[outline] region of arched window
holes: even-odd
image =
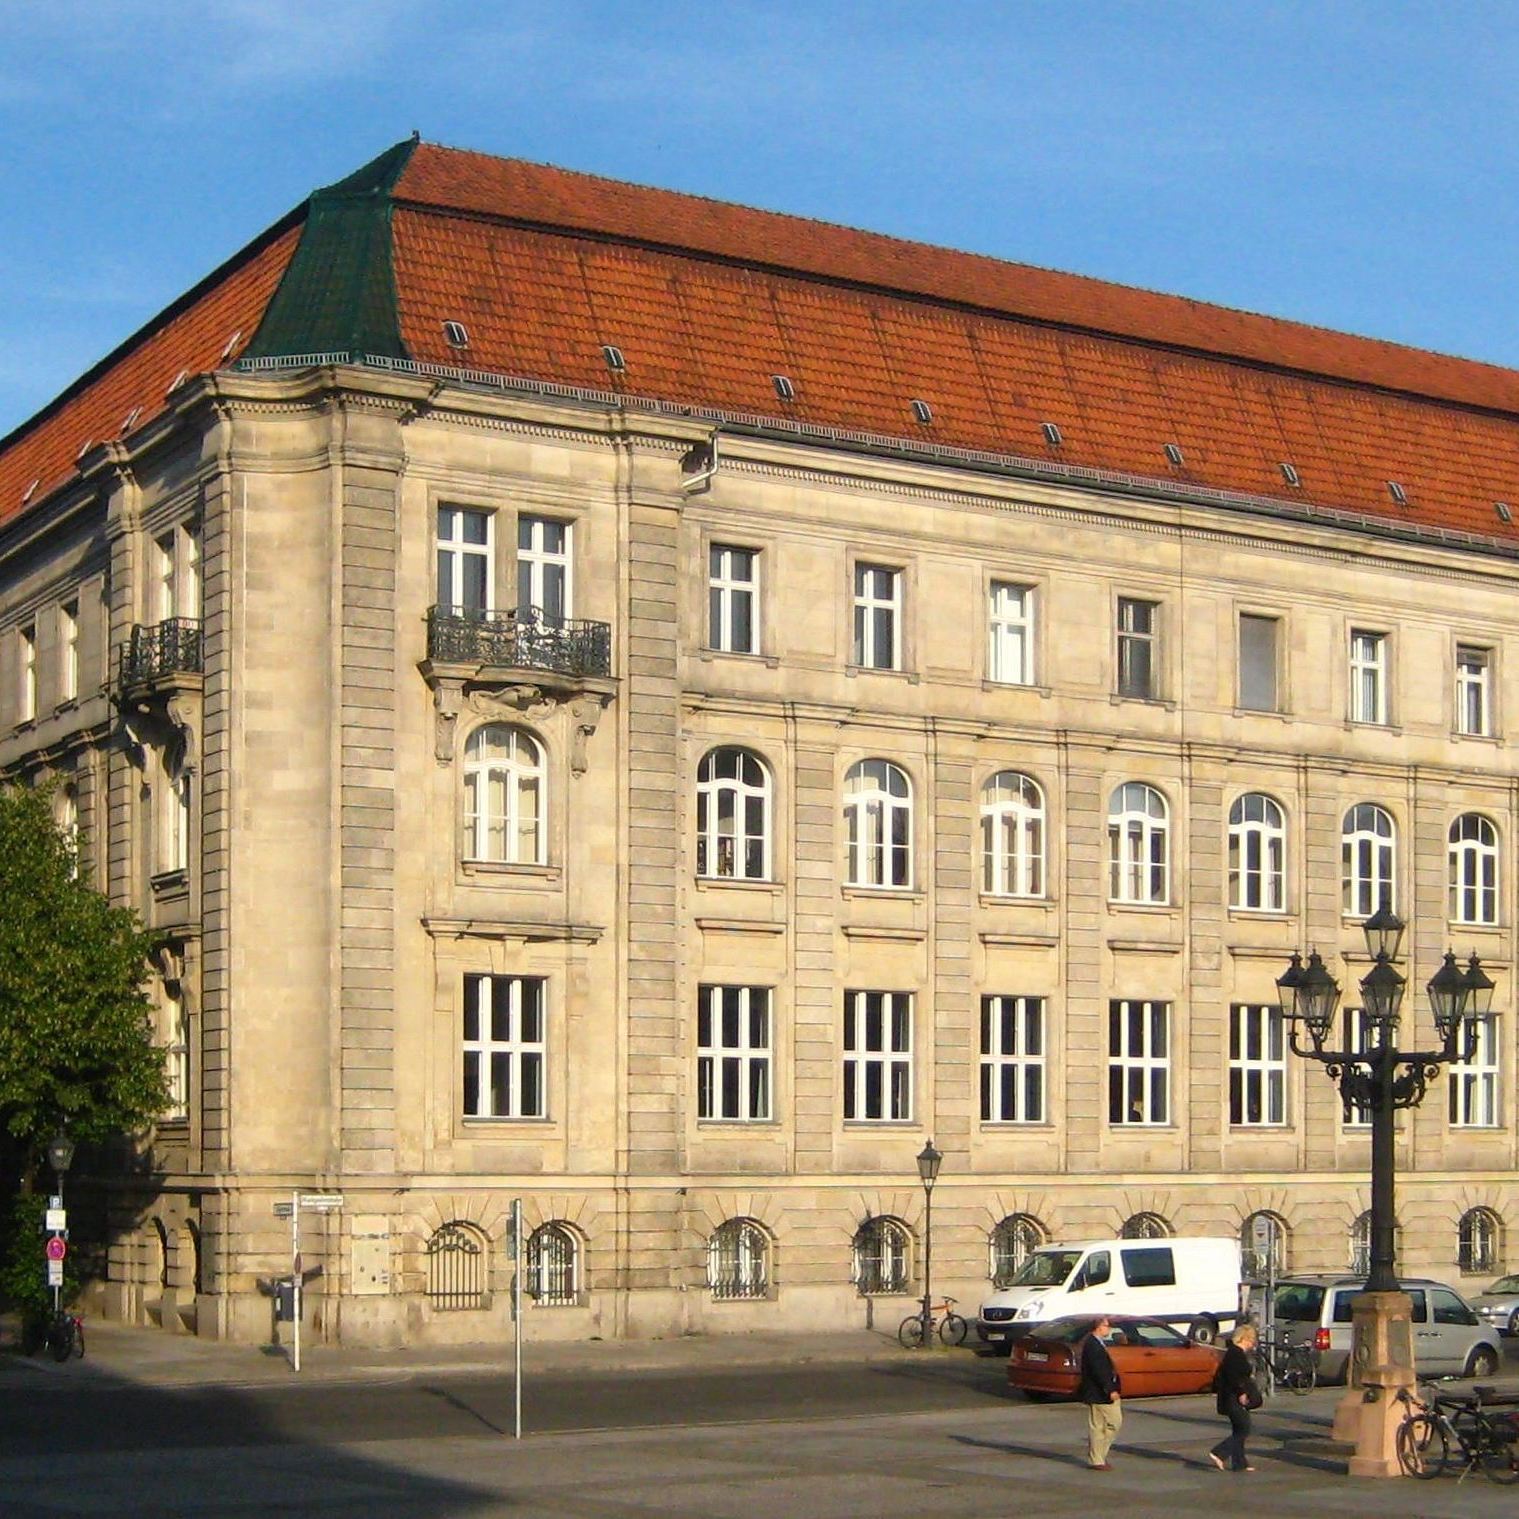
[[[983,865],[983,891],[990,895],[1018,897],[1042,897],[1045,877],[1045,810],[1042,790],[1030,776],[1007,769],[990,777],[982,787],[981,818]]]
[[[1001,1219],[989,1235],[989,1272],[994,1288],[1006,1288],[1032,1252],[1045,1242],[1045,1231],[1033,1216],[1022,1213],[1014,1213]]]
[[[1120,1229],[1120,1237],[1127,1239],[1158,1239],[1171,1237],[1172,1230],[1168,1222],[1159,1215],[1152,1212],[1141,1212],[1127,1218]]]
[[[523,731],[503,724],[488,724],[473,731],[466,742],[464,768],[465,798],[465,855],[469,860],[516,864],[543,864],[545,859],[545,771],[542,748]]]
[[[527,1243],[526,1291],[540,1307],[576,1306],[580,1291],[579,1244],[576,1235],[563,1223],[551,1222],[540,1225],[532,1231]]]
[[[1462,1274],[1483,1275],[1497,1274],[1501,1269],[1500,1221],[1496,1213],[1485,1207],[1477,1207],[1466,1211],[1460,1218],[1458,1233],[1458,1265]]]
[[[433,1308],[446,1311],[487,1308],[487,1271],[488,1257],[485,1239],[476,1226],[460,1221],[451,1221],[436,1228],[426,1246],[428,1302]]]
[[[769,1237],[760,1225],[747,1218],[733,1218],[722,1223],[712,1234],[708,1243],[707,1282],[714,1299],[724,1301],[766,1298],[768,1291]]]
[[[853,1242],[852,1278],[861,1295],[885,1295],[905,1293],[909,1287],[910,1232],[901,1221],[888,1217],[875,1217],[866,1220],[858,1229]]]
[[[1372,1214],[1367,1210],[1358,1215],[1352,1224],[1350,1232],[1350,1254],[1349,1269],[1352,1274],[1361,1277],[1369,1276],[1372,1244]]]
[[[70,784],[61,787],[56,795],[54,806],[55,822],[73,858],[73,873],[77,876],[79,872],[79,821],[78,794],[74,785]]]
[[[1381,906],[1394,907],[1395,828],[1391,816],[1381,807],[1368,803],[1354,805],[1345,815],[1342,830],[1342,889],[1343,911],[1346,916],[1364,919],[1370,916]]]
[[[1257,1211],[1244,1220],[1240,1232],[1242,1271],[1246,1280],[1256,1284],[1264,1284],[1268,1279],[1282,1276],[1287,1272],[1289,1232],[1285,1220],[1270,1211]]]
[[[1451,921],[1462,924],[1491,925],[1498,922],[1498,831],[1491,821],[1475,812],[1456,817],[1449,830],[1449,913]]]
[[[912,807],[910,783],[904,770],[880,758],[857,762],[845,775],[844,802],[848,857],[845,883],[854,886],[909,887],[912,879]]]
[[[1228,838],[1230,906],[1237,909],[1277,912],[1285,911],[1285,873],[1286,835],[1283,810],[1271,797],[1258,793],[1247,793],[1237,798],[1230,809]]]
[[[1169,833],[1168,806],[1162,794],[1151,786],[1131,781],[1120,786],[1112,793],[1108,821],[1110,878],[1109,900],[1120,903],[1163,904],[1169,899]]]
[[[698,769],[696,873],[704,877],[764,880],[769,877],[771,787],[768,768],[752,753],[742,748],[727,747],[710,750],[703,758]]]

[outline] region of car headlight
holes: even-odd
[[[1036,1319],[1042,1316],[1042,1305],[1040,1300],[1036,1299],[1024,1305],[1018,1310],[1018,1318],[1023,1319]]]

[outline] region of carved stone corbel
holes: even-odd
[[[180,770],[193,773],[198,767],[198,733],[201,702],[198,694],[186,691],[174,691],[169,695],[165,709],[167,721],[176,730],[180,753]]]
[[[610,699],[608,694],[591,694],[576,698],[570,704],[570,715],[572,726],[570,765],[572,774],[578,777],[588,770],[588,743],[598,727],[600,716]]]
[[[441,765],[450,765],[453,759],[455,730],[462,703],[463,691],[463,680],[439,679],[434,686],[435,722],[435,759]]]

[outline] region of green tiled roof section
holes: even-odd
[[[417,143],[408,138],[340,182],[317,191],[310,197],[302,239],[253,339],[242,356],[247,359],[330,352],[408,358],[399,330],[391,235],[391,192]]]

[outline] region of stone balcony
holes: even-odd
[[[170,618],[151,625],[134,625],[127,643],[120,648],[118,690],[123,695],[141,690],[164,686],[185,685],[199,686],[202,669],[202,625],[198,619]]]

